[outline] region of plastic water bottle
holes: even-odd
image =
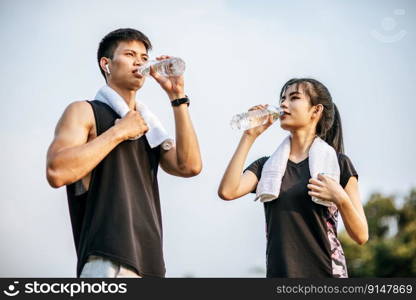
[[[157,60],[152,60],[148,62],[144,66],[139,68],[139,72],[143,75],[145,76],[149,76],[150,74],[150,67],[152,66],[155,71],[161,75],[166,77],[171,76],[179,76],[183,74],[185,69],[185,62],[180,58],[176,57],[172,57],[172,58],[159,61]]]
[[[233,129],[247,130],[259,126],[264,125],[267,121],[270,115],[274,116],[273,117],[273,122],[280,118],[280,116],[284,114],[283,110],[281,108],[271,105],[267,105],[267,109],[258,110],[254,110],[235,115],[232,119],[230,124]]]

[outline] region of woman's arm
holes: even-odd
[[[224,174],[219,187],[218,192],[219,197],[225,200],[233,200],[247,194],[253,190],[257,184],[258,181],[256,175],[252,172],[246,172],[242,173],[245,161],[246,161],[247,155],[251,147],[255,140],[255,137],[253,137],[244,133],[236,150]]]
[[[357,178],[353,176],[349,178],[344,190],[339,183],[327,176],[319,174],[318,179],[310,179],[308,186],[309,190],[309,195],[316,197],[320,199],[334,202],[338,207],[346,229],[351,238],[359,244],[362,245],[366,243],[368,239],[368,226],[363,207],[360,200],[359,190]]]
[[[255,174],[251,171],[247,171],[242,174],[243,169],[248,153],[256,138],[268,128],[273,122],[273,117],[271,116],[266,124],[245,131],[235,152],[224,174],[218,189],[218,196],[224,200],[233,200],[249,193],[256,187],[258,180]],[[257,105],[249,110],[263,109],[266,107],[262,105]]]
[[[345,191],[348,197],[345,197],[344,201],[341,201],[338,207],[346,229],[351,238],[359,244],[361,245],[365,244],[368,240],[368,226],[366,218],[363,207],[361,203],[360,198],[358,182],[356,177],[350,177],[349,181],[345,187]]]

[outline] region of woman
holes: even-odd
[[[337,236],[337,227],[338,211],[340,213],[347,232],[354,241],[361,245],[368,241],[368,226],[359,195],[358,176],[351,161],[343,152],[342,130],[340,116],[327,88],[317,80],[306,78],[289,80],[282,88],[280,96],[280,106],[285,113],[280,119],[281,128],[290,132],[287,165],[281,180],[280,191],[277,199],[264,203],[267,233],[267,277],[295,277],[299,278],[322,277],[348,277],[344,254]],[[262,175],[262,169],[269,157],[259,158],[243,171],[247,155],[253,143],[274,121],[271,116],[266,124],[245,131],[220,183],[218,194],[223,200],[233,200],[255,191]],[[335,163],[339,163],[339,182],[324,174],[320,174],[315,178],[311,178],[309,166],[309,151],[316,138],[325,141],[325,145],[334,153]],[[326,206],[312,202],[312,197],[322,201],[329,201],[332,206]],[[258,105],[249,110],[264,109],[265,105]]]

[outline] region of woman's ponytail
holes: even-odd
[[[334,102],[333,104],[334,110],[334,117],[332,125],[326,133],[322,138],[330,145],[334,148],[336,152],[340,153],[344,153],[343,136],[341,118],[337,107]]]

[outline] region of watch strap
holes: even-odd
[[[189,99],[186,95],[186,97],[173,100],[172,102],[171,100],[171,105],[175,107],[180,105],[183,104],[187,104],[189,107],[190,101]]]

